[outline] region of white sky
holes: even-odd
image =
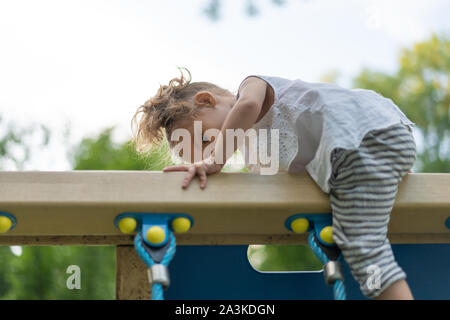
[[[260,11],[258,17],[247,17],[244,12],[244,0],[222,0],[222,19],[214,23],[201,13],[209,0],[184,1],[180,0],[152,1],[139,0],[113,1],[47,1],[0,0],[0,114],[4,119],[3,124],[13,121],[21,126],[42,123],[50,127],[55,138],[48,150],[36,150],[25,170],[70,170],[61,141],[64,125],[69,121],[72,126],[72,141],[76,144],[82,137],[95,135],[108,126],[117,125],[116,141],[124,141],[131,137],[130,120],[137,107],[155,93],[160,84],[165,84],[179,73],[177,66],[185,66],[191,71],[194,81],[211,81],[234,92],[243,78],[249,74],[265,74],[316,82],[327,71],[337,69],[342,75],[343,84],[349,86],[349,80],[365,67],[389,72],[395,70],[400,48],[427,38],[433,32],[450,32],[450,0],[341,0],[291,0],[281,7],[273,5],[270,0],[257,1]]]

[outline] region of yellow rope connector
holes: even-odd
[[[332,227],[330,226],[325,226],[320,232],[320,238],[325,242],[330,244],[334,243],[332,231]]]
[[[134,232],[136,228],[137,224],[136,219],[130,217],[126,217],[119,220],[121,221],[118,222],[118,226],[121,232],[126,234],[130,234]]]
[[[163,228],[162,228],[158,226],[153,226],[149,228],[146,235],[147,236],[147,240],[152,244],[158,244],[162,243],[165,239],[166,236],[164,231]]]
[[[11,219],[5,216],[0,216],[0,233],[4,233],[10,230],[12,223]]]
[[[309,221],[305,218],[297,218],[291,222],[291,228],[295,233],[299,233],[300,234],[304,233],[308,230],[309,226]]]
[[[176,217],[172,222],[172,228],[175,233],[183,233],[188,232],[191,226],[191,222],[188,218],[182,217]]]

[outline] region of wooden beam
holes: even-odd
[[[185,174],[180,172],[168,173],[145,171],[72,171],[50,172],[34,171],[4,172],[0,173],[0,210],[15,215],[18,225],[9,232],[0,236],[0,243],[20,243],[58,240],[60,244],[75,244],[79,241],[84,244],[128,244],[131,238],[120,234],[113,223],[115,217],[124,212],[147,212],[186,213],[194,218],[194,227],[186,234],[177,236],[178,244],[223,244],[304,242],[304,236],[294,235],[286,229],[284,223],[289,216],[299,213],[327,213],[331,211],[328,195],[322,192],[307,174],[290,174],[284,173],[268,176],[240,173],[222,173],[210,176],[206,190],[200,190],[196,180],[185,191],[179,187]],[[433,243],[437,242],[450,243],[450,233],[444,222],[450,215],[450,174],[407,174],[400,184],[389,226],[390,240],[397,239],[401,242]]]
[[[268,236],[260,235],[241,235],[237,234],[229,235],[196,235],[183,234],[175,236],[177,245],[238,245],[261,244],[268,244],[289,245],[300,244],[307,245],[307,234],[301,235],[293,234]],[[40,246],[63,245],[77,245],[82,246],[91,245],[95,246],[114,245],[134,245],[134,236],[119,235],[109,236],[12,236],[4,235],[0,237],[0,245],[21,245]],[[389,238],[391,243],[399,244],[430,243],[450,243],[449,234],[394,234],[390,233]]]

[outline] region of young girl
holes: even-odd
[[[161,86],[155,96],[140,106],[133,118],[135,124],[137,114],[143,113],[134,137],[138,150],[162,140],[165,134],[171,148],[176,144],[171,138],[175,129],[185,128],[194,137],[194,120],[201,120],[203,134],[212,127],[221,131],[215,142],[207,137],[199,144],[192,143],[191,156],[195,149],[203,150],[212,143],[212,152],[198,161],[190,157],[191,164],[170,166],[162,171],[188,171],[181,187],[186,188],[194,177],[198,174],[201,188],[205,188],[207,175],[219,172],[226,161],[236,149],[226,150],[226,129],[279,129],[279,170],[291,172],[307,171],[322,190],[330,196],[333,219],[333,238],[341,251],[364,295],[370,298],[389,299],[413,299],[412,294],[405,279],[406,275],[396,262],[387,235],[387,228],[399,182],[413,165],[416,158],[416,147],[411,128],[413,124],[393,102],[370,90],[356,89],[350,90],[328,83],[313,83],[270,76],[250,75],[241,82],[236,96],[229,91],[208,82],[191,82],[190,73],[188,80],[183,77],[171,79],[168,86]],[[374,267],[379,270],[380,280],[379,285],[368,285],[369,277],[373,276]],[[259,172],[262,166],[258,164],[249,164],[246,156],[246,164],[251,172]]]

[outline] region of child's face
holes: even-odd
[[[191,155],[189,159],[181,150],[180,155],[185,161],[194,162],[194,153],[196,149],[201,155],[202,160],[211,154],[204,154],[204,149],[209,145],[215,143],[204,133],[209,129],[214,129],[221,130],[223,124],[229,112],[235,104],[235,97],[233,96],[224,97],[204,91],[198,93],[193,99],[197,106],[201,108],[198,113],[198,116],[193,120],[179,120],[174,124],[174,128],[185,128],[190,134]],[[194,142],[194,121],[200,121],[195,125],[201,128],[202,139]],[[209,147],[212,149],[213,146]]]

